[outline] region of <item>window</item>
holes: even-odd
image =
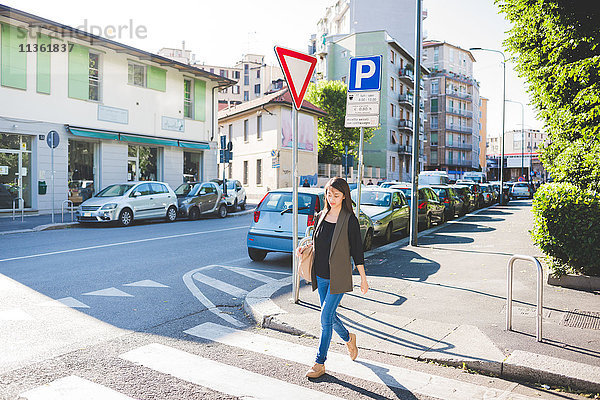
[[[430,145],[435,146],[439,145],[438,144],[438,133],[431,133],[430,136]]]
[[[257,139],[262,139],[262,117],[263,116],[259,115],[257,117]]]
[[[246,75],[244,77],[244,84],[245,86],[249,85],[249,77],[250,76]]]
[[[392,50],[390,50],[390,62],[393,64],[395,64],[396,58],[396,53]]]
[[[226,70],[220,69],[219,74],[219,75],[223,77],[227,77],[228,75]]]
[[[146,85],[146,66],[139,64],[134,63],[129,61],[128,66],[128,83],[132,85],[143,87],[147,86]]]
[[[390,79],[390,87],[391,91],[395,91],[396,89],[396,82],[394,78],[392,76]]]
[[[397,135],[396,137],[396,132],[394,130],[390,130],[390,143],[393,144],[397,144],[398,142]]]
[[[256,74],[256,78],[260,78],[261,77],[260,70],[261,69],[257,69]]]
[[[214,74],[214,68],[210,68],[210,73]]]
[[[191,79],[184,79],[184,118],[193,118],[193,88]]]
[[[433,112],[438,112],[438,99],[436,98],[432,98],[431,101],[431,107],[430,111]]]
[[[390,157],[391,171],[391,172],[395,172],[396,168],[396,157],[392,157],[394,156]]]
[[[230,124],[228,126],[228,141],[232,141],[233,131],[233,126],[234,125]]]
[[[346,83],[346,76],[342,76],[341,81],[344,83]]]
[[[254,91],[255,95],[260,95],[261,90],[260,89],[261,85],[260,84],[256,84],[254,87]]]
[[[431,150],[430,155],[430,163],[433,164],[437,164],[438,162],[438,154],[437,150]]]
[[[430,128],[433,129],[438,129],[438,116],[436,115],[431,115],[430,118]]]
[[[249,66],[248,64],[244,64],[244,85],[249,85]]]
[[[439,60],[439,47],[435,47],[434,50],[434,62],[440,61]]]
[[[248,125],[249,123],[247,118],[243,123],[243,134],[244,142],[248,142]]]
[[[243,183],[244,185],[248,185],[248,161],[244,161],[243,164]]]
[[[431,93],[434,94],[438,94],[439,92],[439,80],[436,79],[431,82]]]
[[[452,146],[453,144],[453,134],[451,133],[447,133],[446,141],[446,145]]]
[[[396,117],[396,106],[394,104],[390,104],[390,109],[391,117]]]
[[[258,185],[262,185],[262,159],[261,161],[260,159],[256,161],[256,184]]]
[[[235,94],[240,94],[240,87],[239,85],[235,85],[233,86],[232,87],[232,93]]]
[[[240,77],[240,71],[234,71],[233,73],[234,79],[239,79]]]
[[[89,100],[98,101],[100,100],[100,64],[99,66],[100,59],[100,55],[95,53],[90,52],[89,55]]]
[[[244,91],[243,100],[244,101],[249,101],[249,91]]]

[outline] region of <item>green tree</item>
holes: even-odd
[[[345,128],[345,122],[347,87],[342,81],[320,81],[316,84],[310,84],[305,99],[315,105],[327,112],[327,116],[319,118],[318,129],[319,162],[326,163],[341,163],[342,157],[345,152],[345,146],[348,146],[348,152],[354,155],[356,160],[357,159],[360,136],[360,128]],[[365,143],[369,141],[373,135],[374,128],[366,128],[364,131],[364,137]]]
[[[495,0],[513,26],[504,44],[515,54],[519,74],[527,80],[529,93],[540,117],[544,120],[551,141],[541,152],[541,158],[546,168],[556,181],[572,183],[583,190],[600,191],[600,12],[588,3],[569,0]]]

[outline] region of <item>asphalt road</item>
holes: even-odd
[[[312,360],[318,342],[313,338],[292,336],[268,330],[257,330],[242,308],[244,296],[250,291],[275,280],[288,279],[291,271],[291,256],[270,254],[264,262],[254,263],[246,256],[245,237],[252,216],[169,223],[156,222],[139,224],[125,228],[101,226],[8,235],[0,239],[0,399],[48,399],[56,393],[74,398],[126,399],[130,398],[163,399],[285,398],[408,399],[454,398],[453,389],[480,393],[482,400],[490,387],[510,393],[512,384],[498,379],[462,373],[458,370],[436,366],[373,351],[363,351],[360,356],[371,361],[353,364],[349,360],[341,361],[342,373],[331,374],[315,381],[307,381],[303,374]],[[440,394],[433,396],[431,391],[406,390],[401,383],[391,384],[380,379],[387,365],[405,368],[415,387],[425,387],[441,377],[451,380],[438,383]],[[236,338],[240,331],[251,336],[226,344],[221,338]],[[345,358],[345,347],[333,344],[331,351]],[[266,342],[266,350],[249,345]],[[235,333],[225,334],[218,329],[228,329]],[[377,369],[368,362],[379,362]],[[205,338],[213,332],[213,339]]]

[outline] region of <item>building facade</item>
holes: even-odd
[[[427,139],[425,146],[425,152],[427,156],[426,170],[435,170],[446,171],[451,179],[460,179],[464,172],[480,169],[480,107],[479,84],[473,77],[473,64],[475,60],[470,52],[445,42],[427,41],[423,43],[424,64],[431,72],[426,79],[425,86],[428,98],[425,107],[428,123],[424,126]]]
[[[412,168],[413,104],[414,78],[414,60],[404,48],[385,31],[375,31],[350,34],[334,41],[327,42],[327,46],[314,55],[318,58],[316,69],[316,75],[328,80],[339,80],[346,83],[349,70],[349,61],[351,57],[377,55],[382,54],[382,68],[380,110],[380,127],[376,129],[370,142],[365,143],[364,152],[364,163],[366,168],[373,167],[386,171],[385,178],[389,180],[410,181]],[[421,147],[420,167],[422,170],[425,161]],[[423,118],[421,120],[420,133],[424,132]],[[426,74],[427,70],[422,68],[421,74]]]
[[[511,180],[515,181],[521,178],[526,180],[528,176],[535,181],[546,181],[548,177],[546,172],[539,158],[539,150],[548,140],[548,134],[542,131],[533,129],[517,129],[505,132],[504,145],[504,170],[505,181]],[[487,156],[488,178],[492,180],[499,180],[499,161],[501,157],[501,149],[500,145],[502,138],[499,136],[490,136],[487,140],[487,148],[488,152]]]
[[[0,34],[2,67],[0,71],[0,185],[2,190],[9,193],[0,204],[1,211],[11,209],[13,204],[28,210],[43,212],[59,209],[68,199],[76,204],[110,184],[132,180],[161,180],[175,188],[186,179],[203,180],[217,177],[216,104],[214,93],[218,88],[233,85],[233,81],[169,59],[59,24],[37,16],[0,5]],[[60,144],[52,151],[45,140],[50,131],[58,132]]]
[[[226,178],[239,180],[245,188],[248,199],[260,200],[269,190],[292,186],[292,119],[291,115],[292,105],[291,96],[287,88],[265,96],[261,98],[230,107],[219,112],[219,132],[232,142],[234,156],[231,163],[219,166],[224,167]],[[317,136],[318,117],[325,116],[325,112],[305,100],[301,109],[298,113],[299,118],[298,137],[298,176],[307,176],[315,185],[317,180],[318,149]],[[224,169],[220,169],[220,177]]]

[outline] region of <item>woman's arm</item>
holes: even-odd
[[[350,252],[361,278],[361,290],[363,294],[366,294],[369,288],[364,267],[364,256],[363,245],[360,230],[360,226],[358,220],[354,214],[352,214],[349,219],[348,224],[348,236],[350,244]]]
[[[360,264],[361,265],[355,265],[358,270],[361,277],[361,283],[360,287],[363,294],[366,294],[369,288],[366,275],[364,268],[364,265]]]

